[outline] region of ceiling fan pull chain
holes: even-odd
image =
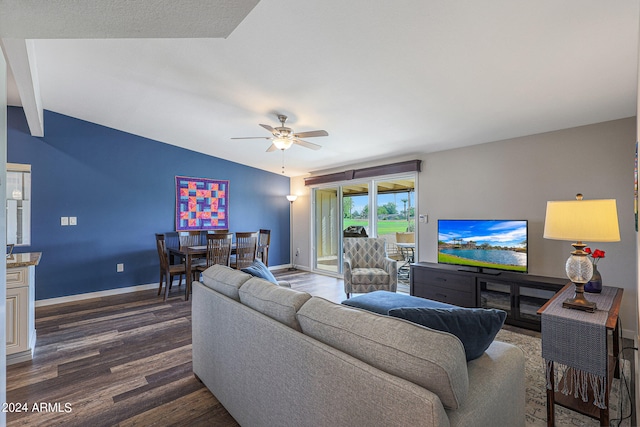
[[[282,174],[286,173],[285,172],[284,159],[284,149],[281,150],[282,154]]]

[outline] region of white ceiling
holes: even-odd
[[[308,140],[323,146],[318,152],[296,146],[284,152],[286,175],[293,176],[353,163],[430,152],[628,117],[636,115],[639,0],[562,0],[446,0],[323,0],[199,1],[109,1],[109,7],[77,9],[77,0],[57,0],[45,9],[23,0],[4,1],[0,8],[0,37],[37,38],[28,49],[36,101],[40,100],[42,108],[280,174],[283,158],[281,152],[266,153],[269,140],[230,140],[239,136],[270,136],[258,123],[278,125],[276,113],[289,115],[288,125],[298,132],[325,128],[330,136]],[[22,105],[16,90],[9,88],[9,105]],[[151,5],[153,9],[127,10],[131,3]],[[172,5],[190,3],[189,13]],[[84,16],[100,19],[88,27]],[[158,10],[158,5],[169,8],[169,15]],[[75,5],[72,14],[63,5]]]

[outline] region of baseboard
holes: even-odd
[[[89,299],[116,295],[153,289],[157,289],[158,283],[153,284],[148,284],[129,287],[111,289],[102,291],[92,292],[48,299],[38,300],[35,302],[35,306],[38,307],[78,301]],[[283,264],[285,265],[270,266],[268,270],[276,270],[289,268],[292,264]],[[297,267],[297,269],[308,271],[304,268]]]
[[[116,288],[107,290],[73,295],[61,297],[39,300],[35,301],[35,306],[39,307],[57,304],[65,303],[109,296],[141,291],[158,288],[158,283],[153,284],[139,285],[130,287]]]

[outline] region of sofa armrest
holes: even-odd
[[[469,379],[469,390],[463,405],[457,410],[448,413],[452,425],[497,426],[503,426],[525,427],[525,407],[526,401],[525,382],[525,359],[523,351],[519,348],[513,345],[495,340],[482,356],[467,363]]]

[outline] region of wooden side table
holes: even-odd
[[[621,378],[617,361],[620,350],[620,330],[618,318],[623,291],[620,287],[615,291],[605,324],[607,358],[607,370],[605,400],[606,408],[600,409],[592,403],[594,401],[593,392],[590,392],[588,402],[584,402],[579,398],[574,398],[574,394],[565,395],[561,392],[547,389],[547,425],[551,427],[555,426],[555,405],[557,404],[585,415],[599,420],[601,426],[609,426],[609,402],[611,386],[614,377]],[[565,290],[574,288],[573,282],[568,284],[536,312],[541,316],[553,301],[559,298],[567,297],[562,295]],[[552,385],[554,384],[554,376],[553,361],[550,371],[551,376],[550,380]],[[558,388],[562,389],[564,379],[562,379]],[[608,339],[609,334],[613,335],[612,340]],[[543,343],[545,338],[543,333],[542,337]],[[608,348],[612,342],[612,348]],[[586,347],[584,351],[590,351]],[[566,376],[570,375],[569,371]]]

